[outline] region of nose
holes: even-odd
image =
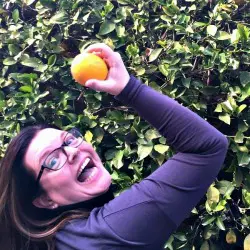
[[[74,162],[74,161],[77,156],[79,149],[77,148],[66,146],[65,145],[64,150],[68,158],[68,161],[70,164]]]

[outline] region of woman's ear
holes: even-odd
[[[38,207],[39,208],[53,209],[58,208],[58,204],[57,204],[51,200],[47,194],[43,193],[32,202],[34,206]]]

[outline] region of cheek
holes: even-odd
[[[48,179],[48,187],[49,187],[55,190],[61,190],[65,187],[70,185],[74,179],[72,174],[69,169],[70,169],[70,166],[66,165],[61,169],[59,170],[54,173],[51,174]]]

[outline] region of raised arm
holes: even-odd
[[[167,140],[168,144],[175,148],[177,151],[185,153],[194,153],[205,154],[214,149],[217,145],[222,143],[225,147],[227,143],[225,136],[196,114],[179,104],[174,100],[165,95],[163,95],[147,86],[143,84],[141,84],[139,80],[132,76],[125,89],[116,98],[125,104],[134,108],[138,112],[140,116],[146,120],[160,132]]]
[[[177,150],[178,152],[161,167],[147,178],[143,181],[150,195],[160,202],[160,206],[169,216],[176,226],[189,214],[192,209],[202,197],[220,170],[226,154],[228,143],[226,137],[199,116],[167,96],[161,94],[140,82],[139,80],[132,76],[128,84],[117,98],[124,103],[132,107],[145,119],[150,123],[167,139],[167,143]],[[159,194],[163,195],[160,198]]]

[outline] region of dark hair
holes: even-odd
[[[115,197],[111,189],[105,194],[90,201],[62,207],[54,210],[37,208],[32,203],[37,188],[36,186],[34,173],[28,172],[24,166],[23,159],[29,145],[32,140],[40,130],[47,128],[61,129],[53,125],[42,124],[24,128],[16,137],[12,139],[1,162],[0,169],[0,221],[1,239],[3,234],[7,235],[1,240],[5,241],[0,243],[2,247],[9,238],[9,245],[4,249],[20,249],[24,247],[27,249],[44,249],[44,245],[49,249],[55,249],[52,240],[55,233],[63,224],[71,219],[78,218],[87,218],[93,207],[100,206]]]

